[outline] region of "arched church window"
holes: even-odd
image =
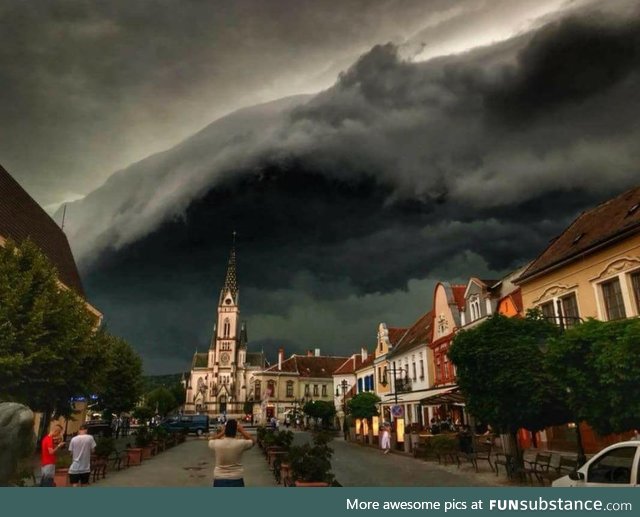
[[[224,321],[223,328],[223,337],[228,338],[230,335],[230,322],[228,318],[227,317]]]

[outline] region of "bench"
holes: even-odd
[[[543,477],[547,476],[549,472],[552,457],[552,453],[537,453],[533,461],[523,460],[524,467],[523,470],[523,474],[527,476],[530,482],[533,482],[533,476],[537,479],[540,484],[544,484]]]
[[[104,479],[106,477],[107,463],[107,458],[97,457],[91,457],[91,469],[90,474],[93,484],[100,478]]]
[[[551,468],[546,471],[539,474],[541,484],[544,484],[544,480],[548,480],[550,484],[555,480],[565,475],[569,474],[577,469],[578,465],[577,459],[564,456],[560,456],[559,465]]]

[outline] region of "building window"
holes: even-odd
[[[310,396],[310,386],[309,384],[305,384],[305,390],[304,392],[305,396]]]
[[[564,318],[564,327],[569,328],[575,326],[579,321],[579,314],[576,295],[575,292],[561,298],[562,311]]]
[[[275,389],[275,383],[273,380],[269,380],[267,383],[267,397],[274,397],[276,396]]]
[[[286,396],[289,398],[293,398],[294,396],[294,382],[292,381],[287,381],[286,386]]]
[[[636,308],[637,313],[640,315],[640,270],[630,275],[634,297],[635,298]]]
[[[417,375],[416,364],[415,362],[416,361],[412,362],[412,377],[413,381],[416,381],[417,379]]]
[[[255,395],[254,396],[256,400],[261,400],[261,382],[260,380],[256,380],[255,383],[255,387],[254,391]]]
[[[439,353],[437,353],[435,359],[436,363],[436,367],[435,371],[436,375],[436,381],[437,383],[441,382],[441,377],[442,379],[441,372],[441,357]]]
[[[382,384],[386,385],[387,384],[388,372],[388,367],[386,366],[384,366],[383,375]]]
[[[622,319],[626,317],[625,309],[619,279],[617,278],[606,282],[601,285],[604,301],[605,309],[607,317],[607,320],[613,320]]]
[[[228,318],[227,317],[224,321],[223,330],[223,337],[228,338],[230,335],[230,322]]]
[[[480,301],[478,296],[476,295],[470,299],[471,320],[474,321],[480,318],[481,316]]]
[[[424,370],[424,364],[423,359],[421,359],[419,360],[420,366],[420,379],[424,379],[425,375]]]
[[[358,393],[361,393],[363,390],[363,383],[362,378],[358,378],[357,382],[358,388]]]
[[[382,368],[380,365],[378,368],[378,381],[381,382],[382,380]]]
[[[314,396],[318,396],[319,394],[318,386],[316,383],[313,387],[313,394]]]
[[[322,397],[327,397],[327,385],[322,385]]]
[[[555,313],[553,301],[548,301],[550,302],[545,303],[540,306],[540,309],[544,317],[552,321],[555,321]]]
[[[370,390],[373,391],[374,389],[375,379],[373,374],[369,376],[369,378]]]

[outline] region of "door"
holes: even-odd
[[[274,407],[271,406],[270,408],[269,405],[266,409],[266,417],[268,422],[272,417],[274,417],[275,412],[274,411]]]

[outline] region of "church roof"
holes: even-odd
[[[192,365],[193,368],[206,368],[208,365],[208,353],[201,353],[195,352],[194,355]]]
[[[413,324],[399,341],[396,347],[389,353],[388,357],[394,357],[401,353],[412,349],[422,345],[427,345],[431,342],[432,334],[433,311],[429,311],[424,314]]]
[[[246,357],[246,365],[251,366],[258,366],[264,368],[266,364],[265,356],[263,352],[247,352]]]
[[[30,195],[24,190],[4,168],[0,165],[0,236],[20,243],[28,238],[39,247],[57,269],[59,279],[63,284],[76,292],[79,296],[85,296],[79,273],[66,236],[58,225]]]

